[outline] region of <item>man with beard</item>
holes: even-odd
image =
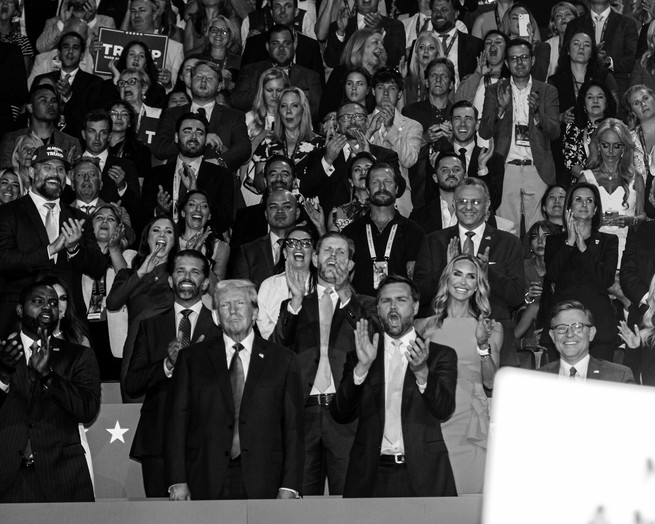
[[[370,208],[369,212],[348,225],[343,232],[345,236],[353,240],[356,250],[353,259],[355,263],[355,272],[351,283],[358,293],[374,296],[380,283],[385,276],[393,274],[412,278],[417,255],[425,236],[422,230],[417,224],[401,215],[395,208],[396,199],[402,195],[405,188],[404,179],[394,171],[390,165],[379,162],[372,165],[368,171],[366,184],[370,197]]]
[[[53,287],[36,282],[28,285],[21,291],[15,310],[21,321],[20,334],[14,333],[0,343],[0,467],[0,503],[70,502],[92,502],[94,498],[93,486],[80,438],[78,424],[92,422],[100,407],[100,375],[93,351],[85,347],[72,344],[52,336],[59,317],[58,297]]]
[[[455,391],[457,379],[457,355],[452,348],[424,340],[416,332],[413,323],[419,308],[419,295],[415,284],[409,279],[392,274],[381,281],[377,296],[377,311],[383,330],[370,337],[368,320],[357,322],[355,338],[356,350],[349,354],[338,391],[330,406],[330,412],[338,423],[350,423],[360,415],[345,482],[344,497],[420,497],[457,495],[454,478],[440,424],[453,414],[455,407]]]
[[[152,146],[153,155],[160,160],[169,160],[178,154],[175,137],[176,123],[181,115],[190,112],[196,112],[205,117],[208,123],[206,139],[208,158],[216,158],[220,164],[232,171],[236,170],[251,156],[251,146],[246,127],[244,114],[216,102],[216,97],[223,84],[222,74],[218,68],[210,62],[201,61],[196,64],[191,73],[192,103],[167,109],[162,115]]]
[[[531,44],[524,40],[513,40],[508,44],[506,62],[512,78],[502,80],[488,87],[485,92],[484,106],[480,127],[480,136],[485,139],[494,139],[494,148],[505,160],[504,178],[501,201],[496,214],[518,225],[524,217],[526,231],[537,221],[541,219],[540,200],[546,189],[556,181],[555,165],[551,151],[551,141],[557,139],[560,134],[558,96],[556,88],[548,84],[533,79],[531,72],[534,61]]]
[[[79,156],[82,150],[78,139],[60,131],[56,127],[59,117],[60,104],[58,94],[53,86],[44,83],[31,89],[28,103],[26,107],[29,114],[29,125],[25,128],[5,134],[0,145],[0,168],[12,168],[12,155],[17,139],[24,135],[33,135],[41,140],[44,144],[53,145],[63,150],[66,160],[70,160]]]
[[[405,55],[405,32],[403,24],[394,18],[381,15],[378,11],[379,0],[355,0],[355,7],[352,11],[346,6],[340,11],[337,20],[331,23],[329,27],[324,57],[325,63],[330,67],[336,67],[340,64],[341,55],[346,43],[355,31],[363,28],[378,29],[384,33],[384,45],[387,55],[387,65],[394,67],[398,66],[400,59]]]
[[[403,78],[397,70],[386,68],[378,70],[374,75],[371,84],[376,103],[376,107],[368,119],[367,138],[370,143],[387,148],[398,153],[401,174],[407,183],[409,179],[408,170],[412,168],[417,161],[422,141],[423,128],[417,121],[402,115],[396,108],[396,104],[401,97],[404,86]],[[408,216],[413,208],[409,187],[402,199],[397,202],[398,209],[403,215]]]
[[[25,196],[0,207],[0,273],[5,281],[0,292],[0,336],[6,335],[16,319],[15,307],[20,290],[35,280],[38,274],[44,272],[53,273],[66,281],[72,292],[71,298],[79,312],[85,310],[81,289],[80,273],[84,273],[95,279],[105,274],[106,260],[100,250],[90,227],[84,227],[85,220],[83,213],[60,202],[60,196],[66,181],[66,170],[69,166],[61,149],[55,146],[41,146],[35,151],[32,161],[33,171],[30,175],[32,183],[29,193]]]
[[[247,279],[253,282],[257,288],[267,278],[275,274],[275,266],[279,260],[283,242],[288,232],[295,226],[300,215],[300,208],[296,198],[290,191],[283,189],[278,189],[267,194],[265,200],[265,215],[269,228],[269,234],[241,246],[236,256],[231,276],[236,279]]]
[[[201,189],[207,192],[215,232],[221,233],[227,230],[232,223],[234,192],[234,180],[227,168],[205,159],[206,146],[211,134],[208,134],[208,124],[204,117],[197,113],[189,112],[183,114],[177,119],[175,131],[175,141],[178,153],[176,158],[170,160],[165,164],[154,167],[144,181],[141,204],[142,212],[142,224],[147,223],[153,216],[166,215],[171,216],[177,222],[180,204],[190,190]]]
[[[97,76],[84,71],[80,69],[80,63],[86,49],[86,42],[80,34],[73,32],[69,32],[62,35],[57,45],[62,68],[58,71],[54,71],[37,76],[33,81],[38,85],[44,77],[50,77],[56,84],[56,88],[64,104],[63,115],[65,125],[63,129],[70,135],[79,139],[86,113],[102,105],[100,98],[102,86],[102,80]]]
[[[272,67],[276,67],[283,70],[287,73],[291,85],[301,88],[307,97],[311,109],[312,121],[317,118],[322,89],[321,81],[318,73],[293,62],[295,52],[298,42],[295,38],[294,32],[286,25],[274,25],[267,33],[268,37],[266,47],[270,58],[243,66],[242,65],[235,88],[230,99],[235,108],[248,112],[252,107],[258,88],[260,77],[263,72]]]
[[[159,315],[147,319],[141,322],[125,379],[125,388],[128,395],[133,398],[145,396],[130,455],[135,460],[141,462],[146,497],[167,497],[167,487],[164,476],[163,442],[164,438],[164,423],[167,416],[165,405],[179,353],[191,344],[219,335],[219,331],[213,320],[211,311],[202,304],[201,297],[209,285],[209,265],[206,257],[196,250],[183,250],[175,255],[168,280],[176,299],[172,307]]]
[[[455,70],[455,89],[461,80],[475,71],[478,58],[483,48],[483,43],[480,39],[457,30],[456,24],[458,13],[462,8],[459,0],[432,0],[432,26],[442,47],[440,56],[447,58],[453,63]]]
[[[461,253],[477,256],[486,269],[490,288],[491,317],[502,324],[506,333],[512,333],[514,326],[511,312],[524,302],[524,274],[523,265],[524,253],[520,238],[510,233],[498,230],[485,222],[489,214],[490,202],[489,190],[483,182],[473,177],[465,179],[456,186],[454,196],[457,224],[428,234],[417,257],[414,279],[421,293],[421,316],[431,315],[430,305],[436,294],[442,271],[453,257]],[[511,337],[506,337],[501,353],[501,365],[518,365],[518,358]]]
[[[394,151],[369,143],[367,139],[367,111],[361,104],[349,102],[342,105],[337,111],[338,133],[328,132],[325,147],[316,149],[309,155],[306,176],[300,181],[300,191],[306,198],[318,196],[323,209],[327,212],[339,205],[350,201],[351,193],[351,187],[349,181],[349,175],[346,171],[346,164],[350,157],[362,151],[366,151],[374,155],[377,160],[389,164],[397,175],[401,177],[398,156]]]
[[[351,240],[337,232],[330,232],[319,239],[311,261],[317,269],[317,289],[305,297],[305,277],[287,269],[286,280],[292,297],[282,303],[278,320],[270,340],[289,348],[298,355],[305,406],[304,412],[305,426],[305,468],[303,478],[303,495],[323,495],[326,477],[330,495],[342,495],[349,454],[354,439],[355,423],[342,427],[335,424],[328,411],[328,407],[342,378],[342,373],[347,354],[355,349],[354,329],[358,320],[371,317],[375,313],[372,298],[354,294],[350,286],[349,275],[354,265],[353,258],[355,246]]]

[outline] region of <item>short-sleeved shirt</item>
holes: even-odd
[[[373,242],[378,261],[383,261],[386,247],[393,225],[398,225],[388,262],[388,274],[394,274],[407,277],[407,263],[415,261],[425,234],[419,225],[405,217],[397,211],[395,218],[380,232],[377,227],[371,220],[368,213],[352,223],[343,230],[343,234],[352,239],[355,244],[355,253],[354,257],[355,269],[352,285],[357,293],[375,296],[377,292],[373,284],[373,264],[367,240],[366,225],[370,223]]]

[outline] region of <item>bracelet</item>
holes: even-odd
[[[476,346],[477,352],[480,357],[489,357],[490,355],[490,344],[488,343],[484,343]]]
[[[524,296],[524,302],[528,305],[534,303],[535,299],[533,298],[530,299],[530,293],[528,292],[526,292]]]
[[[490,359],[490,355],[481,355],[480,358],[481,362],[484,362]]]

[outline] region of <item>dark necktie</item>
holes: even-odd
[[[448,47],[447,49],[448,34],[445,34],[440,36],[440,37],[442,41],[442,47],[443,57],[448,57]]]
[[[419,34],[425,31],[427,31],[430,23],[430,17],[426,17],[426,18],[423,24],[420,29]]]
[[[93,205],[80,205],[80,208],[85,214],[90,215],[94,212],[95,208],[95,206]]]
[[[569,375],[571,379],[575,379],[575,377],[577,373],[577,371],[575,367],[571,367],[570,370],[570,375]]]
[[[206,120],[207,118],[206,111],[203,107],[199,107],[196,112],[199,115]]]
[[[462,253],[468,255],[473,256],[475,255],[474,250],[474,244],[472,238],[475,234],[475,232],[469,231],[465,233],[465,234],[467,238],[465,239]]]
[[[54,210],[56,203],[51,202],[43,203],[47,210],[45,224],[47,235],[50,243],[54,242],[58,236],[58,225],[54,217]]]
[[[185,309],[180,312],[184,317],[180,319],[178,331],[181,336],[181,347],[184,348],[190,345],[191,339],[191,324],[189,316],[193,311],[190,309]]]
[[[462,162],[462,164],[464,172],[468,171],[467,170],[466,152],[466,148],[460,148],[458,152],[459,152],[459,156]]]
[[[240,351],[245,348],[242,344],[236,343],[233,347],[235,351],[230,363],[229,372],[232,390],[234,407],[234,424],[233,437],[230,456],[233,460],[241,454],[239,432],[239,415],[245,380],[244,368],[240,356]]]

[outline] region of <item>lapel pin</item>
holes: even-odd
[[[491,240],[491,236],[487,236],[486,235],[485,240]]]
[[[259,357],[262,358],[264,358],[264,355],[261,353],[259,353]]]
[[[600,244],[599,243],[599,239],[596,239],[595,242],[596,245]]]
[[[593,372],[594,374],[598,374],[599,372],[599,370],[594,370]]]

